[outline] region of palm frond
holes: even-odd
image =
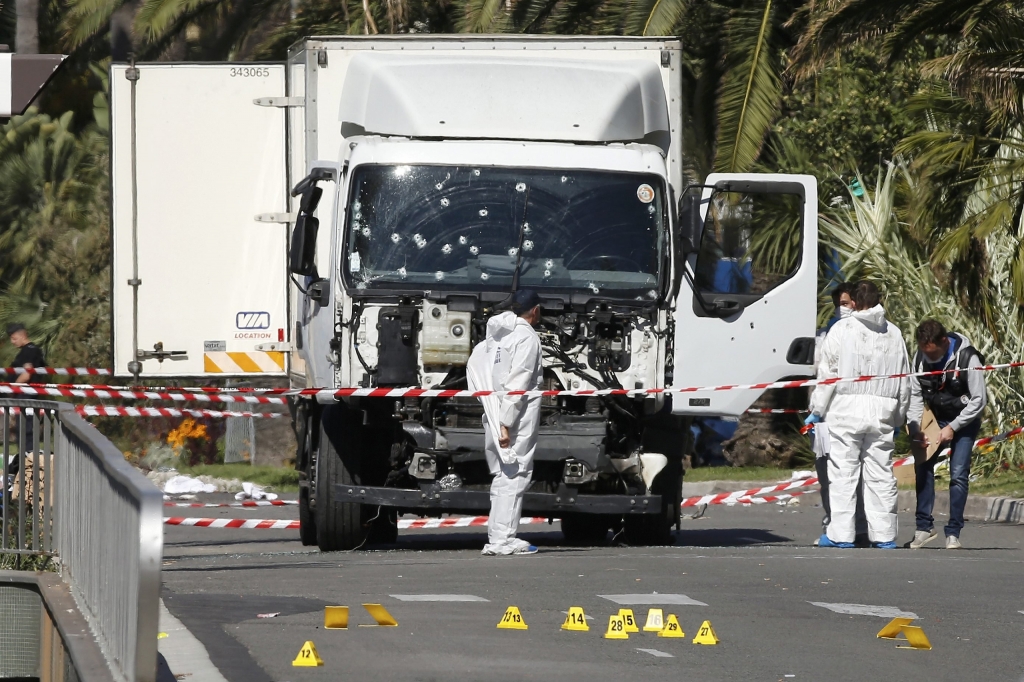
[[[735,10],[726,22],[727,48],[726,60],[728,67],[719,86],[718,109],[719,123],[715,170],[727,172],[741,172],[749,170],[758,157],[770,126],[777,115],[781,94],[781,55],[773,33],[775,29],[773,0],[765,0],[761,6]]]

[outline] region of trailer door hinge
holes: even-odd
[[[257,106],[272,107],[302,107],[305,103],[305,97],[263,97],[252,100]]]
[[[254,221],[265,223],[281,223],[288,224],[296,222],[296,214],[282,213],[262,213],[254,216]]]

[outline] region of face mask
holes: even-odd
[[[855,311],[855,309],[842,306],[838,309],[839,313],[839,318],[844,319],[851,316]]]

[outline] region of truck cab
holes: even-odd
[[[559,519],[568,541],[600,543],[613,528],[633,543],[664,544],[678,520],[690,418],[702,415],[739,415],[758,397],[758,389],[719,390],[725,385],[750,384],[809,374],[813,347],[816,281],[816,182],[809,176],[713,175],[700,180],[686,175],[678,74],[679,42],[665,39],[542,39],[431,37],[310,38],[293,47],[286,65],[206,69],[252,68],[270,93],[252,99],[269,111],[258,139],[275,148],[257,167],[230,166],[274,187],[263,196],[286,205],[277,215],[281,225],[265,251],[276,260],[277,282],[250,276],[253,287],[286,302],[279,339],[227,349],[204,342],[204,368],[211,353],[281,353],[281,372],[294,388],[320,388],[290,397],[296,435],[302,541],[330,551],[394,540],[397,514],[487,513],[489,481],[479,400],[465,395],[467,362],[490,317],[506,308],[514,289],[533,288],[542,299],[543,398],[533,480],[524,500],[524,514]],[[113,66],[114,203],[125,200],[116,167],[128,127],[136,138],[143,118],[137,103],[147,79],[189,81],[188,66],[154,66],[133,81]],[[202,178],[187,177],[175,189],[180,201],[203,200]],[[133,168],[136,214],[141,208],[138,144],[126,164]],[[204,170],[229,164],[215,149],[201,150]],[[131,126],[124,121],[125,80],[132,86]],[[235,215],[212,230],[230,231]],[[146,222],[147,235],[165,217]]]

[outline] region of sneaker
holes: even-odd
[[[933,530],[923,531],[918,529],[915,533],[914,538],[908,546],[912,549],[919,549],[936,538],[938,534]]]
[[[830,540],[826,534],[822,534],[818,541],[818,547],[845,548],[854,548],[854,543],[848,542],[834,542]]]
[[[539,551],[537,547],[528,543],[525,547],[517,548],[512,551],[512,554],[516,555],[520,555],[535,554]]]
[[[532,554],[537,553],[538,549],[537,547],[524,540],[518,538],[511,541],[509,545],[511,554]]]
[[[946,543],[945,547],[947,550],[958,549],[962,549],[962,545],[957,536],[950,535],[946,537]]]
[[[897,544],[893,541],[888,541],[886,542],[878,542],[872,543],[872,547],[879,549],[883,549],[887,550],[892,549],[897,549]]]

